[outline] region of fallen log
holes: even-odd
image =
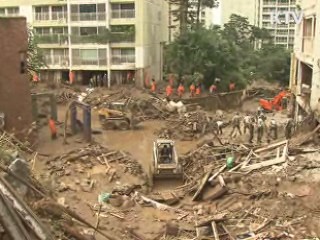
[[[206,174],[201,181],[201,183],[198,189],[192,198],[192,201],[196,201],[198,199],[204,188],[208,182],[208,180],[211,174],[211,171],[210,171],[207,173]]]

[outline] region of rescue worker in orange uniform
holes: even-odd
[[[169,83],[166,88],[166,96],[169,97],[172,95],[173,91],[173,89],[171,85]]]
[[[190,97],[194,97],[195,93],[195,89],[196,91],[195,86],[195,85],[193,82],[190,86]]]
[[[70,85],[73,85],[75,78],[75,73],[72,71],[70,71],[69,74],[69,81]]]
[[[37,74],[35,73],[34,72],[33,79],[33,85],[37,85],[39,81],[39,78]]]
[[[54,140],[57,138],[57,131],[55,122],[53,118],[51,116],[49,119],[49,126],[51,134],[51,139]]]
[[[178,88],[177,91],[179,97],[182,98],[183,95],[185,91],[185,89],[182,83],[180,83]]]
[[[151,90],[152,93],[155,93],[156,91],[156,84],[154,79],[152,79]]]
[[[230,92],[235,91],[235,83],[233,81],[229,83],[229,90]]]
[[[201,92],[201,88],[199,84],[196,89],[196,93],[195,91],[196,96],[200,96]]]

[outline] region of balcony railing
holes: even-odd
[[[72,13],[71,16],[71,21],[102,21],[106,20],[106,14],[104,13],[93,12],[91,13]]]
[[[34,13],[34,20],[37,21],[66,21],[67,19],[67,13],[63,12],[52,12],[50,17],[50,13],[48,12],[44,12],[46,13]]]
[[[52,65],[64,67],[68,67],[69,65],[69,60],[67,56],[62,56],[56,55],[50,56],[52,55],[46,55],[44,58],[44,60],[47,66],[48,65]]]
[[[311,55],[312,57],[313,53],[314,39],[313,37],[304,37],[303,39],[303,43],[302,52],[308,55]]]
[[[109,41],[109,36],[107,35],[96,35],[78,36],[75,35],[71,36],[71,43],[75,44],[86,43],[92,43],[107,44]]]
[[[135,63],[135,55],[116,55],[112,56],[112,64],[119,65],[124,64],[128,64]]]
[[[67,45],[68,43],[68,36],[66,35],[37,35],[36,34],[35,39],[38,44],[52,44]]]
[[[128,19],[132,18],[135,18],[135,9],[126,9],[124,10],[112,10],[112,18],[114,19],[125,18],[123,19],[130,18]]]
[[[107,59],[105,58],[90,59],[86,59],[78,57],[74,57],[73,60],[73,65],[77,66],[86,65],[93,66],[91,65],[98,66],[106,66],[107,64]]]
[[[51,20],[64,21],[67,19],[67,13],[63,12],[52,12],[51,18],[53,19]]]

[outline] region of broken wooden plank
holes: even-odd
[[[211,182],[221,173],[225,170],[227,166],[225,165],[224,165],[217,171],[219,172],[217,172],[208,179],[209,182]]]
[[[254,164],[241,168],[241,170],[245,172],[248,171],[256,170],[261,168],[274,165],[278,164],[283,163],[287,160],[283,158],[279,158],[277,159],[265,161],[261,163]]]
[[[275,159],[266,161],[259,163],[254,164],[244,167],[241,168],[242,171],[249,171],[256,170],[261,168],[278,164],[283,163],[286,161],[287,157],[288,146],[286,145],[283,150],[282,155],[282,156]]]
[[[213,222],[212,220],[211,225],[214,235],[215,240],[220,240],[218,230],[217,225],[214,220]]]
[[[223,212],[221,213],[215,214],[214,216],[210,217],[207,219],[197,223],[197,224],[194,226],[199,227],[205,226],[209,224],[213,221],[218,222],[225,220],[225,218],[227,214],[227,212]]]
[[[259,148],[254,151],[257,154],[265,151],[270,150],[283,145],[287,144],[289,142],[286,140],[284,140],[282,141],[268,145],[265,147]]]
[[[192,201],[196,201],[199,197],[208,181],[209,178],[211,174],[211,171],[209,171],[203,178],[200,185],[198,189],[192,198]]]

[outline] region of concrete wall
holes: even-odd
[[[0,112],[5,112],[5,130],[12,131],[19,131],[29,127],[32,122],[32,111],[28,75],[25,73],[21,73],[21,52],[27,53],[28,38],[25,18],[0,18],[0,47],[1,51],[0,58]]]

